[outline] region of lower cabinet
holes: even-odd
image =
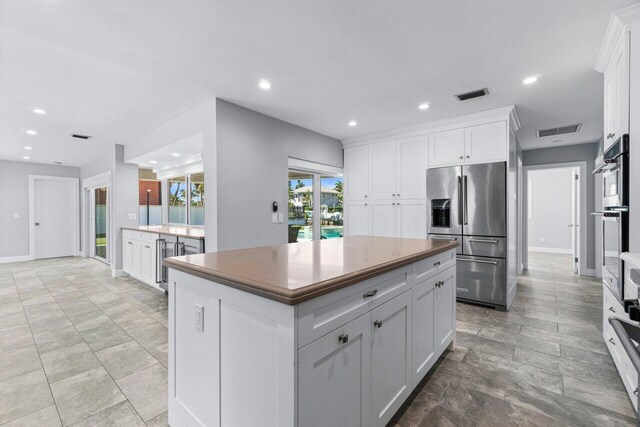
[[[406,292],[375,309],[371,312],[372,340],[372,407],[373,413],[373,426],[385,426],[409,395],[412,389],[411,358],[412,341],[411,337],[412,319],[411,315],[412,307],[411,292]]]
[[[298,355],[298,376],[299,392],[298,409],[300,426],[369,426],[371,422],[371,313],[367,313],[299,350]]]
[[[401,406],[416,386],[424,377],[455,336],[455,265],[444,270],[438,271],[408,290],[298,350],[298,417],[300,426],[385,426]],[[332,310],[334,317],[341,310]],[[329,310],[329,305],[324,305],[324,311]]]
[[[123,230],[123,271],[133,277],[147,284],[157,287],[156,280],[156,250],[155,241],[159,236],[155,234],[139,232],[134,232],[130,230]]]

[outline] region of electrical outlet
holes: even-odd
[[[195,327],[197,331],[203,332],[204,330],[204,309],[203,305],[199,304],[195,304],[194,318],[195,322]]]
[[[278,214],[275,212],[273,212],[272,215],[272,223],[274,223],[274,224],[278,222]]]
[[[131,221],[136,221],[137,216],[136,213],[128,213],[128,220]]]
[[[283,213],[279,213],[278,216],[278,221],[279,223],[283,223],[284,221],[284,215]]]

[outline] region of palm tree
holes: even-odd
[[[337,198],[341,204],[343,200],[343,182],[341,181],[337,181],[334,186],[334,190],[338,192]]]

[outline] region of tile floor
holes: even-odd
[[[531,253],[528,274],[520,277],[516,299],[510,312],[502,312],[465,304],[458,304],[457,327],[457,349],[441,358],[421,387],[396,415],[391,424],[397,426],[468,426],[472,425],[495,426],[636,426],[634,411],[602,338],[602,290],[600,281],[574,275],[571,270],[570,255]]]
[[[114,279],[105,265],[97,261],[78,258],[61,259],[0,265],[0,425],[44,426],[67,425],[166,425],[167,373],[167,301],[164,294],[129,278]],[[531,253],[529,274],[519,278],[519,290],[512,309],[509,313],[458,303],[458,348],[440,359],[428,377],[392,421],[392,426],[485,425],[603,426],[635,425],[634,412],[601,337],[601,286],[599,281],[571,274],[569,256]]]
[[[163,293],[129,278],[113,279],[107,266],[95,260],[76,257],[0,265],[0,425],[25,426],[54,426],[59,425],[92,426],[98,425],[153,426],[167,425],[167,299]]]

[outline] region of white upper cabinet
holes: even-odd
[[[426,198],[426,170],[428,166],[428,136],[417,136],[419,137],[406,138],[397,140],[396,145],[396,193],[398,198],[403,199],[422,199]]]
[[[506,120],[490,123],[433,133],[429,135],[429,167],[436,167],[470,163],[483,163],[507,160],[508,150],[507,127]]]
[[[429,166],[444,166],[462,163],[464,159],[464,140],[465,134],[464,129],[456,129],[439,132],[436,132],[429,135]]]
[[[344,170],[345,192],[345,200],[350,201],[364,200],[368,198],[369,188],[369,146],[365,145],[346,149],[344,151]]]
[[[465,163],[474,162],[489,162],[497,160],[506,160],[507,156],[507,147],[508,149],[506,121],[498,122],[474,126],[465,128],[465,150],[464,159]]]
[[[605,84],[604,139],[604,148],[606,149],[622,135],[629,132],[629,110],[630,106],[629,89],[629,33],[623,33],[618,42],[604,74]]]
[[[396,145],[395,141],[388,142],[370,145],[370,166],[369,170],[370,176],[370,193],[368,198],[374,200],[390,200],[396,197]]]

